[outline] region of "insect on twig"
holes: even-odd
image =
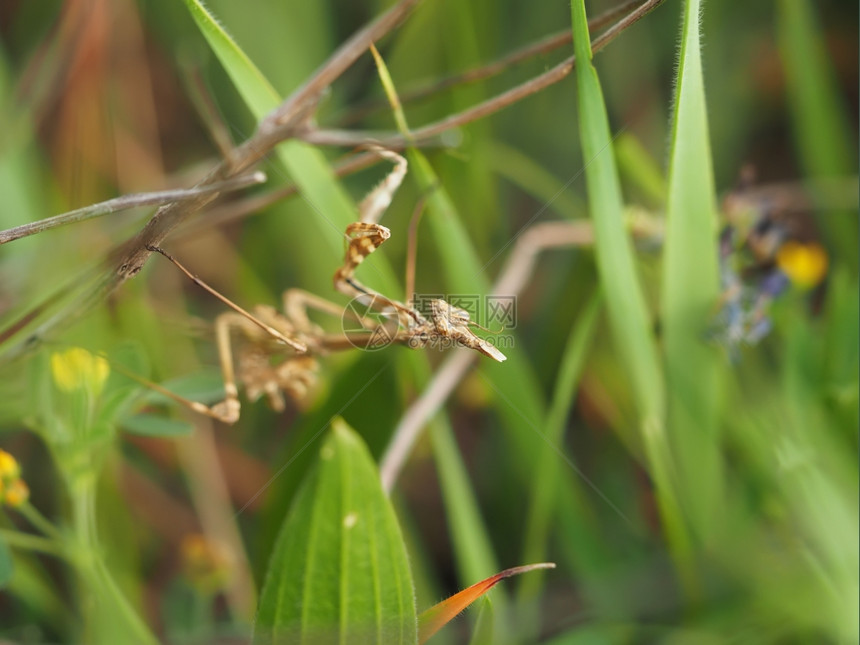
[[[356,348],[370,348],[382,338],[385,344],[398,343],[415,348],[454,344],[467,347],[499,362],[507,359],[497,348],[472,332],[471,327],[477,326],[467,311],[440,298],[429,299],[429,312],[421,313],[412,302],[404,303],[388,297],[364,285],[354,277],[358,266],[391,236],[389,229],[378,223],[406,174],[407,162],[401,155],[378,147],[371,147],[374,153],[394,164],[394,169],[359,203],[359,220],[347,226],[345,236],[348,242],[343,263],[334,274],[334,288],[363,306],[365,314],[352,307],[343,307],[302,289],[288,289],[283,294],[283,313],[263,304],[247,311],[198,278],[171,255],[160,247],[150,246],[148,250],[162,254],[198,285],[230,307],[232,311],[219,314],[214,324],[225,393],[225,399],[212,407],[171,394],[172,399],[198,412],[230,424],[238,420],[240,413],[238,382],[243,383],[248,399],[253,401],[265,395],[270,406],[278,412],[285,407],[284,394],[297,401],[303,400],[316,379],[317,358],[330,352]],[[307,317],[309,308],[356,323],[356,332],[326,333]],[[238,372],[234,361],[232,331],[239,331],[244,341],[237,354]]]

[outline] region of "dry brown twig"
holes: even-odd
[[[320,129],[313,124],[312,118],[323,92],[361,56],[369,47],[396,27],[421,0],[401,0],[376,20],[360,30],[336,50],[310,78],[262,121],[253,135],[231,151],[228,157],[214,168],[195,188],[199,189],[240,176],[264,157],[278,144],[290,138],[321,145],[359,146],[373,141],[393,150],[401,149],[409,143],[402,136],[388,133],[356,132]],[[127,280],[139,272],[156,246],[192,215],[214,202],[221,193],[217,191],[200,192],[196,197],[162,206],[135,237],[110,256],[112,267],[69,307],[50,318],[29,335],[22,345],[7,352],[6,357],[13,356],[36,344],[54,329],[75,319],[103,300]],[[494,113],[564,79],[574,68],[576,59],[572,56],[546,72],[473,107],[417,129],[411,133],[414,142],[425,143],[445,132]],[[613,18],[624,15],[593,41],[592,49],[596,54],[627,28],[661,4],[664,0],[643,0],[627,3],[608,13]],[[540,52],[545,43],[531,47],[530,52]],[[274,195],[287,195],[293,191],[286,187]],[[343,172],[352,172],[362,164],[355,163]],[[9,328],[19,328],[22,321],[15,321]],[[0,338],[8,338],[11,334],[2,332]],[[511,56],[519,60],[523,51]]]
[[[347,225],[345,236],[348,242],[342,265],[336,269],[333,279],[335,289],[351,298],[350,306],[343,307],[302,289],[290,288],[283,293],[283,313],[263,304],[246,310],[200,279],[164,249],[152,245],[148,250],[162,254],[196,284],[231,309],[216,317],[214,327],[225,395],[224,399],[211,406],[179,395],[121,368],[117,370],[193,411],[228,424],[239,421],[241,406],[238,388],[242,387],[251,402],[263,396],[276,412],[285,409],[285,394],[301,405],[316,381],[317,359],[330,353],[357,348],[368,348],[395,343],[417,348],[454,345],[468,347],[498,362],[506,361],[506,356],[470,328],[480,326],[470,319],[469,312],[438,297],[428,298],[422,309],[410,300],[399,302],[361,283],[356,275],[357,268],[391,236],[389,229],[379,223],[407,173],[407,160],[397,153],[377,148],[372,151],[394,165],[387,176],[369,192],[359,205],[359,221]],[[311,310],[349,320],[361,327],[332,334],[312,322],[308,314]],[[413,217],[409,235],[415,235],[420,208]],[[414,243],[412,239],[409,266],[414,271]],[[407,284],[414,284],[414,276],[407,276]],[[234,336],[242,340],[234,344]]]
[[[458,349],[448,358],[436,372],[428,385],[402,416],[380,461],[380,475],[384,489],[390,492],[421,432],[432,417],[441,407],[475,362],[476,354]],[[593,227],[590,221],[554,221],[532,225],[519,236],[492,290],[492,296],[516,296],[520,294],[531,277],[538,257],[543,251],[561,248],[592,247],[594,239]],[[653,240],[657,223],[647,217],[631,221],[631,231],[634,237],[646,241]]]
[[[232,150],[230,156],[215,167],[195,188],[199,188],[227,180],[242,174],[268,154],[274,146],[292,137],[306,125],[324,91],[342,74],[375,42],[395,28],[421,0],[401,0],[381,16],[357,32],[337,49],[316,71],[310,78],[264,119],[250,138]],[[75,302],[73,306],[54,315],[29,335],[22,345],[9,350],[5,356],[11,359],[37,344],[54,329],[81,316],[93,306],[102,301],[127,280],[138,273],[152,253],[149,249],[160,244],[180,224],[218,198],[218,191],[199,195],[184,202],[174,202],[161,207],[134,238],[125,244],[117,256],[113,268]],[[20,321],[15,321],[10,327],[20,326]]]
[[[237,176],[227,180],[189,189],[177,189],[125,195],[44,219],[0,231],[0,245],[56,228],[139,207],[183,202],[215,193],[224,193],[243,189],[254,184],[264,183],[267,178],[263,172],[256,171],[245,175]]]
[[[549,36],[544,37],[490,63],[406,90],[399,92],[398,97],[402,104],[420,101],[452,88],[489,79],[526,60],[546,54],[571,44],[572,40],[572,30],[567,28]],[[588,24],[590,32],[595,32],[626,16],[642,3],[642,0],[630,0],[629,2],[609,10],[589,20]],[[347,126],[357,122],[374,112],[390,108],[388,100],[376,100],[366,104],[357,106],[341,118],[335,120],[341,126]]]
[[[385,491],[391,491],[396,480],[421,432],[431,417],[438,411],[473,364],[476,357],[474,352],[466,352],[459,349],[443,363],[429,384],[401,418],[384,453],[380,463],[380,475]],[[515,296],[519,294],[532,273],[537,256],[543,251],[554,248],[589,246],[593,243],[593,231],[590,221],[563,221],[535,224],[524,232],[517,241],[492,291],[493,295]]]
[[[576,62],[575,56],[570,56],[550,70],[483,102],[433,123],[411,130],[409,142],[400,134],[369,131],[348,131],[333,129],[328,130],[314,127],[298,134],[297,138],[313,144],[352,147],[371,140],[389,149],[400,149],[408,145],[421,144],[446,132],[495,113],[566,78],[574,69]],[[624,31],[661,4],[665,0],[645,0],[640,3],[629,3],[624,8],[637,4],[636,8],[615,23],[592,41],[592,51],[596,55]],[[617,10],[611,10],[614,16]]]
[[[439,136],[450,130],[498,111],[565,78],[575,66],[575,57],[570,57],[551,70],[527,82],[485,102],[443,120],[412,131],[416,144],[421,146],[440,144]],[[458,84],[486,79],[508,67],[527,58],[548,52],[570,43],[571,30],[544,38],[486,66],[444,79],[438,83],[400,97],[403,102],[415,100]],[[618,21],[593,42],[594,53],[604,48],[619,34],[661,4],[663,0],[632,0],[592,19],[589,23],[590,29],[595,31]],[[296,136],[310,144],[355,147],[374,141],[391,150],[401,150],[408,144],[400,135],[380,132],[357,132],[311,127]],[[218,208],[208,216],[206,221],[184,227],[179,234],[191,236],[203,227],[219,225],[239,219],[297,193],[297,187],[290,185],[272,192]],[[366,168],[379,160],[373,153],[364,152],[336,165],[334,169],[336,176],[342,177]]]

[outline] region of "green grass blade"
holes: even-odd
[[[665,204],[667,192],[666,181],[660,167],[638,138],[629,132],[624,132],[618,136],[614,143],[614,149],[620,172],[633,186],[637,187],[646,198],[657,207]]]
[[[198,27],[224,67],[242,97],[257,119],[261,119],[265,114],[276,106],[280,100],[277,92],[245,53],[235,42],[200,0],[185,0],[186,5]]]
[[[585,212],[584,203],[571,191],[566,190],[567,185],[533,159],[519,150],[498,141],[492,141],[485,144],[487,163],[492,171],[502,176],[520,189],[563,217],[570,219],[583,216]]]
[[[481,599],[478,616],[469,645],[492,645],[498,642],[494,637],[494,608],[489,596],[485,596]]]
[[[364,443],[342,420],[333,422],[332,432],[321,448],[318,468],[306,481],[283,525],[272,555],[261,595],[254,635],[254,643],[415,643],[417,639],[417,622],[413,587],[406,550],[393,509],[381,486],[377,470]]]
[[[685,4],[672,129],[661,307],[667,384],[669,389],[669,431],[678,466],[679,481],[686,513],[702,536],[712,535],[721,515],[718,501],[722,495],[717,434],[720,355],[716,347],[707,345],[702,338],[713,309],[719,297],[718,223],[706,108],[699,27],[701,0],[687,0]]]
[[[842,176],[856,172],[857,162],[856,151],[850,142],[856,139],[852,136],[845,136],[852,131],[845,108],[841,101],[833,68],[827,57],[821,30],[812,4],[807,0],[780,0],[777,4],[779,41],[790,104],[794,113],[794,125],[802,162],[812,176]]]
[[[426,220],[436,243],[440,256],[448,293],[483,295],[489,293],[490,287],[486,272],[457,211],[448,194],[426,157],[420,150],[412,148],[407,151],[411,171],[418,186],[428,195]],[[508,404],[499,407],[503,418],[510,422],[509,428],[522,429],[523,417],[536,426],[543,415],[541,397],[535,376],[527,367],[527,362],[517,342],[507,351],[511,364],[521,365],[519,369],[512,370],[507,366],[489,366],[487,373],[492,385]],[[394,85],[382,59],[378,57],[377,64],[381,72],[380,76],[393,109],[400,113],[396,120],[404,129],[403,134],[408,138],[406,121],[399,106]],[[530,448],[530,444],[527,440],[521,447],[526,450],[520,454],[526,455],[535,454]],[[519,437],[526,436],[520,432]]]
[[[810,571],[811,585],[820,585],[821,606],[816,614],[824,629],[832,631],[834,642],[858,642],[857,604],[860,594],[860,551],[860,528],[857,462],[855,456],[846,450],[845,436],[851,429],[839,429],[823,404],[824,363],[816,358],[821,356],[824,341],[820,321],[797,315],[781,319],[785,331],[784,364],[781,402],[786,421],[782,425],[772,424],[770,431],[774,436],[772,448],[783,468],[770,467],[773,478],[790,507],[794,521],[792,526],[809,541],[809,551],[803,561]],[[785,468],[787,459],[795,460],[793,469]]]
[[[487,578],[500,569],[486,525],[481,515],[475,493],[449,421],[442,415],[437,415],[430,425],[429,430],[438,476],[459,577],[463,581]],[[416,388],[422,389],[426,387],[431,376],[430,369],[426,362],[411,361],[407,367],[414,376]],[[402,355],[405,360],[410,355]],[[503,593],[499,590],[492,593]]]
[[[629,371],[639,414],[642,436],[666,529],[677,556],[686,557],[687,546],[673,483],[672,464],[665,431],[665,386],[650,319],[634,265],[633,248],[625,230],[619,178],[615,164],[608,118],[598,75],[593,65],[584,0],[574,0],[571,5],[574,48],[577,60],[576,71],[579,111],[579,127],[585,164],[585,170],[591,215],[595,231],[595,253],[611,327],[621,360]]]
[[[431,426],[431,439],[460,579],[464,581],[487,578],[498,570],[491,541],[480,513],[478,503],[457,445],[453,430],[446,419],[437,419]],[[452,244],[456,246],[454,253],[459,253],[471,266],[474,275],[480,272],[476,255],[444,188],[430,188],[439,183],[426,157],[414,148],[408,152],[410,163],[419,184],[431,192],[429,209],[435,213],[441,212],[447,224],[451,226]],[[384,61],[376,51],[372,50],[381,82],[392,109],[398,130],[409,140],[409,129],[392,78]],[[496,616],[498,632],[508,634],[506,609],[509,604],[505,595],[500,590],[495,597],[502,610]],[[452,268],[451,255],[443,247],[444,266]],[[425,367],[420,370],[419,378],[425,386],[429,376]],[[456,272],[448,272],[449,279],[455,279]],[[461,280],[458,284],[467,289],[467,282]]]
[[[6,588],[12,578],[14,570],[14,563],[11,552],[5,540],[0,539],[0,588]]]
[[[490,287],[478,256],[444,187],[440,186],[435,173],[421,151],[411,149],[408,155],[417,183],[426,190],[435,187],[429,195],[426,218],[440,254],[447,292],[457,294],[488,294]],[[530,368],[523,350],[516,342],[514,347],[504,349],[508,357],[507,363],[488,365],[485,360],[479,365],[497,400],[496,408],[506,430],[505,437],[511,445],[510,451],[518,455],[519,477],[524,481],[531,481],[536,450],[531,428],[538,427],[543,414],[543,404],[536,378]],[[475,502],[466,490],[456,490],[469,481],[451,434],[434,432],[433,440],[448,511],[451,522],[461,575],[473,568],[483,578],[491,562],[492,553],[488,552],[474,560],[476,551],[487,547],[490,543],[485,530]],[[504,590],[496,589],[492,592],[497,610],[494,614],[494,632],[499,643],[505,643],[511,634],[506,609],[510,604]],[[464,576],[463,583],[477,578]],[[479,527],[480,535],[469,535]],[[467,568],[464,558],[472,560]]]
[[[584,366],[587,353],[593,341],[600,307],[600,297],[598,293],[591,300],[569,335],[561,360],[552,398],[544,427],[544,443],[538,457],[535,484],[531,491],[523,551],[521,560],[525,562],[545,560],[546,556],[552,510],[556,505],[556,494],[560,486],[560,470],[563,463],[556,452],[564,449],[564,430],[578,387],[578,382]],[[518,592],[518,600],[520,604],[533,602],[541,590],[544,576],[537,573],[521,581]],[[581,491],[576,491],[575,495],[582,496]],[[531,622],[531,614],[527,620]]]
[[[486,571],[498,571],[498,564],[491,540],[480,512],[478,501],[470,480],[452,429],[448,422],[437,421],[431,429],[431,437],[436,465],[445,505],[446,516],[450,529],[454,551],[456,558],[459,578],[464,580],[486,578]],[[496,591],[494,597],[501,610],[505,610],[510,605],[504,592]],[[506,624],[508,616],[502,613],[495,616],[500,629]]]
[[[823,178],[857,175],[856,129],[850,124],[845,107],[841,101],[833,68],[827,57],[822,35],[812,4],[807,0],[781,0],[777,3],[778,17],[778,37],[792,115],[792,122],[801,164],[809,176]],[[856,211],[829,215],[820,220],[829,245],[856,270],[857,263],[856,242],[858,231]]]
[[[478,503],[452,429],[449,424],[437,422],[431,431],[431,436],[436,464],[446,508],[446,512],[451,531],[460,577],[464,579],[474,579],[486,576],[486,571],[498,571],[498,563],[494,554],[491,541],[481,518]]]
[[[336,178],[321,152],[306,144],[293,140],[276,147],[277,157],[299,189],[300,193],[313,212],[308,216],[294,218],[283,226],[284,243],[296,256],[298,265],[304,267],[307,287],[316,290],[330,289],[331,258],[341,258],[343,251],[343,229],[356,218],[356,208]],[[184,0],[200,30],[222,64],[253,115],[260,120],[281,102],[277,93],[250,59],[229,36],[199,0]],[[394,293],[397,282],[390,268],[381,257],[373,257],[373,263],[377,271],[365,279],[369,285],[387,293]],[[309,239],[315,240],[314,244],[304,243]]]
[[[431,438],[444,502],[460,579],[464,581],[487,578],[498,570],[492,544],[479,510],[478,503],[457,445],[453,430],[446,419],[437,418],[431,428]],[[398,130],[408,139],[409,129],[392,78],[384,61],[374,48],[373,54],[381,82],[392,109]],[[444,189],[434,189],[431,195],[434,210],[441,208],[454,228],[454,238],[460,250],[468,258],[475,258],[465,231],[458,227],[459,220],[452,216],[453,208]],[[414,149],[410,154],[410,160],[419,183],[427,188],[437,183],[432,169],[424,156]],[[412,364],[420,385],[425,388],[430,376],[425,363],[420,366]],[[507,606],[506,598],[499,592],[497,600],[503,608]],[[497,614],[497,620],[504,621],[505,611]],[[500,623],[503,632],[507,632],[504,624]]]
[[[580,129],[586,166],[585,170],[591,211],[595,229],[595,249],[598,265],[602,278],[607,307],[619,349],[630,370],[640,413],[645,421],[663,427],[664,390],[655,341],[651,332],[651,324],[634,266],[633,250],[623,222],[623,205],[617,170],[615,166],[611,135],[600,83],[592,62],[584,5],[581,0],[572,2],[572,10],[575,50],[577,58],[576,75],[579,93]]]
[[[536,377],[531,368],[521,344],[515,339],[513,346],[505,349],[508,359],[503,365],[486,360],[479,362],[479,369],[493,391],[493,395],[498,401],[497,410],[508,431],[506,437],[518,447],[512,449],[518,456],[517,463],[523,467],[520,476],[531,479],[533,460],[537,453],[532,434],[540,425],[544,416],[544,405]],[[435,187],[428,199],[426,220],[440,254],[447,292],[455,294],[489,294],[489,281],[459,216],[444,187],[439,186],[438,180],[430,164],[420,151],[413,149],[409,154],[416,181],[426,190]]]
[[[485,361],[479,363],[479,373],[495,398],[495,409],[506,431],[504,435],[510,453],[517,456],[514,465],[517,475],[529,491],[536,485],[536,476],[543,432],[541,428],[545,415],[543,399],[534,372],[520,344],[516,342],[514,347],[504,349],[509,361],[501,365]],[[444,188],[439,186],[435,174],[421,152],[412,150],[410,154],[411,167],[419,185],[426,188],[437,186],[428,199],[425,220],[436,242],[442,261],[442,267],[449,292],[478,294],[487,293],[489,286],[480,262],[456,211]],[[562,490],[555,500],[561,515],[578,514],[579,510],[573,491],[578,488],[574,481],[575,474],[564,470]],[[509,636],[500,631],[499,621],[504,615],[500,603],[504,603],[501,590],[496,590],[494,600],[497,609],[495,631],[496,639]]]
[[[860,326],[860,297],[857,289],[856,276],[843,267],[832,274],[828,288],[830,295],[825,318],[828,322],[826,329],[821,332],[822,337],[826,339],[824,365],[822,383],[826,390],[826,395],[833,404],[834,413],[843,423],[843,427],[848,430],[845,437],[851,437],[856,443],[860,426],[860,388],[858,388],[858,365],[860,365],[860,340],[855,332]]]

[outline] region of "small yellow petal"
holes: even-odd
[[[781,246],[777,254],[777,262],[780,268],[789,278],[796,285],[803,288],[812,288],[821,282],[826,274],[828,266],[828,258],[826,252],[822,246],[816,243],[803,244],[795,241],[788,241]]]
[[[51,355],[51,368],[53,377],[56,384],[62,391],[71,392],[85,387],[95,394],[99,394],[102,390],[110,371],[108,363],[104,358],[94,355],[82,348],[73,348],[63,352]]]
[[[20,506],[28,500],[30,493],[29,488],[25,482],[21,479],[15,479],[9,486],[5,492],[4,499],[5,503],[11,508],[15,508]]]
[[[182,558],[182,566],[185,577],[195,588],[204,593],[213,593],[226,587],[231,579],[233,567],[233,561],[226,547],[199,534],[193,534],[185,537],[181,544],[180,550]]]
[[[20,475],[20,466],[14,456],[4,450],[0,450],[0,480],[7,481],[17,479]]]

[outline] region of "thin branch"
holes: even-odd
[[[665,1],[663,0],[647,0],[637,9],[631,12],[625,17],[621,19],[592,41],[592,54],[596,54],[617,37],[621,33],[643,18],[649,13],[655,9]]]
[[[232,151],[228,159],[217,166],[197,185],[198,189],[235,177],[252,166],[269,153],[274,146],[289,138],[303,139],[308,142],[338,141],[339,145],[364,145],[370,140],[389,148],[397,149],[413,143],[398,135],[317,130],[308,124],[323,91],[357,59],[369,46],[399,24],[420,0],[402,0],[379,18],[361,30],[335,51],[310,79],[261,122],[253,136]],[[136,275],[151,255],[150,248],[161,244],[172,231],[191,216],[217,199],[221,191],[199,192],[194,197],[162,206],[135,237],[113,256],[116,268],[102,277],[95,286],[82,293],[73,306],[59,312],[43,323],[19,346],[7,352],[6,357],[14,357],[40,341],[50,331],[75,319],[103,300],[128,279]],[[476,106],[413,131],[414,141],[425,141],[452,129],[494,113],[563,79],[571,72],[575,64],[575,57],[570,57],[549,71]],[[661,4],[664,0],[644,0],[636,9],[616,23],[592,42],[592,51],[597,53],[626,29]],[[9,337],[5,330],[0,337]]]
[[[480,105],[469,109],[464,112],[413,132],[416,137],[414,144],[419,146],[446,145],[438,136],[443,130],[426,135],[426,130],[444,123],[447,130],[485,115],[484,111],[476,112],[482,108],[490,114],[547,86],[562,79],[573,69],[576,60],[572,57],[546,73]],[[220,207],[210,212],[204,221],[198,221],[183,228],[179,233],[182,237],[194,234],[202,228],[219,225],[242,218],[255,211],[260,210],[297,193],[296,186],[288,186],[267,194]],[[408,142],[400,136],[385,132],[366,131],[362,132],[309,128],[296,137],[313,144],[346,147],[358,147],[371,142],[380,143],[388,149],[401,150],[407,147]],[[524,59],[571,42],[571,33],[569,29],[524,48],[496,62],[453,78],[466,77],[471,74],[477,79],[480,75]],[[627,28],[659,5],[664,0],[632,0],[595,18],[589,23],[590,29],[597,30],[621,17],[620,24]],[[364,153],[334,167],[336,176],[342,177],[367,167],[378,161],[378,157],[370,153]],[[593,50],[597,52],[618,36],[617,23],[594,41]],[[457,117],[469,119],[452,123],[448,121]],[[528,84],[538,80],[537,88]],[[615,35],[605,36],[612,31]]]
[[[522,291],[533,272],[538,254],[546,250],[561,248],[591,247],[594,241],[593,224],[587,220],[577,220],[575,221],[555,221],[540,223],[532,226],[522,234],[515,244],[492,290],[492,296],[501,296],[518,295]]]
[[[416,142],[424,142],[450,130],[491,115],[566,78],[574,68],[576,63],[575,56],[571,56],[546,72],[531,79],[494,97],[460,112],[413,130],[411,134]],[[409,143],[399,134],[371,131],[353,131],[334,129],[320,129],[309,127],[296,136],[309,143],[321,145],[357,146],[372,140],[386,148],[401,148]],[[617,38],[620,34],[662,3],[665,0],[645,0],[632,12],[617,22],[592,42],[592,52],[596,54]]]
[[[230,135],[229,129],[223,120],[210,93],[205,85],[198,68],[190,66],[182,66],[185,77],[186,83],[192,103],[200,116],[210,135],[212,141],[217,147],[223,158],[228,158],[233,148],[233,141]]]
[[[177,189],[125,195],[37,221],[12,228],[0,232],[0,245],[51,229],[138,207],[184,202],[205,195],[234,191],[253,185],[263,183],[267,180],[266,176],[261,170],[252,173],[204,186],[187,189]]]
[[[290,184],[275,190],[218,206],[208,211],[205,218],[200,218],[189,221],[180,226],[171,236],[172,240],[191,238],[206,230],[236,221],[263,210],[276,203],[299,193],[296,185]],[[379,156],[371,152],[363,152],[350,156],[346,160],[335,163],[333,167],[333,174],[339,178],[345,177],[369,167],[381,161]]]
[[[479,356],[462,348],[445,361],[421,395],[407,410],[394,430],[391,441],[379,464],[383,488],[390,492],[414,445],[429,420],[441,407]],[[594,236],[592,223],[587,220],[540,222],[528,228],[517,240],[491,292],[493,296],[517,296],[523,291],[533,272],[539,254],[547,250],[562,248],[593,246]],[[659,220],[648,217],[630,220],[630,231],[635,239],[646,241],[662,236]]]
[[[269,192],[218,206],[207,212],[206,217],[187,220],[169,235],[171,240],[193,239],[201,233],[214,227],[221,226],[259,212],[275,203],[299,193],[296,185],[289,185]],[[23,315],[0,332],[0,347],[33,322],[59,301],[93,281],[93,268],[91,268],[57,290]],[[336,163],[333,169],[336,176],[343,177],[372,166],[380,161],[379,156],[368,151],[351,156],[343,161]],[[16,347],[3,354],[5,358],[12,359],[27,348],[31,342],[37,342],[46,330],[56,326],[66,318],[66,314],[62,313],[53,319],[42,325],[38,331],[29,337],[26,347]],[[107,254],[107,260],[98,266],[117,264],[126,252],[126,242],[111,249]],[[86,311],[79,301],[77,306]],[[86,297],[94,296],[91,292]]]
[[[485,65],[443,78],[400,93],[399,97],[402,103],[416,102],[457,86],[475,83],[494,77],[511,67],[531,58],[549,53],[570,44],[572,40],[572,30],[568,28],[557,33],[542,38],[496,60]],[[588,24],[590,32],[595,32],[632,12],[643,0],[631,0],[624,4],[613,8],[590,20]],[[341,127],[358,122],[370,114],[390,106],[387,100],[373,100],[352,110],[342,118],[336,120]]]
[[[429,420],[441,407],[478,357],[477,353],[460,348],[445,361],[430,383],[408,409],[393,432],[392,439],[380,462],[380,475],[384,489],[390,492],[414,445]],[[515,296],[519,294],[533,271],[537,255],[545,249],[575,246],[590,246],[593,241],[593,230],[590,221],[562,222],[539,223],[528,229],[517,241],[492,291],[494,296]]]
[[[371,44],[376,42],[399,25],[421,0],[401,0],[384,14],[355,34],[338,48],[304,85],[296,90],[293,95],[271,114],[269,119],[280,125],[294,123],[299,115],[307,112],[308,105],[315,106],[323,92],[336,80],[362,55],[368,50]]]
[[[52,555],[59,557],[68,557],[61,543],[55,540],[13,530],[5,529],[0,529],[0,541],[5,542],[9,546],[20,549],[34,551]]]
[[[420,0],[401,0],[385,14],[358,32],[334,52],[308,81],[263,119],[252,137],[233,150],[229,158],[213,169],[200,185],[208,185],[239,174],[266,156],[275,145],[291,137],[308,117],[325,89],[345,71],[370,45],[396,26]],[[218,193],[202,196],[179,205],[171,204],[161,208],[130,243],[114,274],[106,279],[94,299],[99,302],[125,281],[138,273],[151,254],[149,248],[159,245],[178,224],[213,201]]]
[[[434,376],[430,384],[422,392],[421,396],[411,404],[393,432],[392,438],[380,462],[380,476],[383,489],[390,493],[410,453],[421,433],[430,419],[441,407],[478,357],[477,353],[465,348],[458,348],[444,362]]]
[[[252,137],[232,150],[229,157],[214,168],[195,188],[201,188],[236,177],[265,157],[275,145],[294,136],[296,131],[306,126],[306,121],[312,114],[322,93],[368,49],[371,43],[377,41],[399,24],[421,0],[401,0],[379,18],[360,30],[333,53],[311,78],[261,121]],[[83,293],[71,307],[59,312],[38,327],[21,345],[6,352],[6,358],[13,358],[37,343],[55,328],[69,323],[106,298],[121,285],[140,271],[152,253],[149,248],[160,245],[172,230],[191,216],[216,200],[221,191],[214,190],[210,192],[201,192],[183,202],[174,202],[161,207],[134,238],[127,243],[117,255],[115,268],[101,278],[95,286]],[[6,332],[1,332],[0,337],[7,336]]]
[[[255,589],[246,547],[236,523],[236,518],[233,512],[222,464],[219,458],[213,423],[209,419],[199,418],[195,421],[195,433],[177,441],[178,454],[183,464],[183,470],[189,474],[188,481],[192,502],[202,525],[204,535],[226,545],[233,560],[234,576],[226,590],[230,603],[244,619],[252,619],[256,602]]]
[[[263,119],[252,137],[233,150],[229,158],[211,171],[200,185],[206,185],[236,175],[258,162],[277,144],[291,137],[311,113],[324,90],[345,71],[370,45],[396,26],[420,0],[402,0],[378,19],[362,29],[336,50],[308,81]],[[165,239],[169,232],[188,217],[213,201],[215,195],[207,195],[184,203],[180,206],[172,204],[161,208],[131,242],[115,273],[106,280],[97,299],[101,300],[125,281],[138,273],[151,253],[150,247],[157,246]]]

